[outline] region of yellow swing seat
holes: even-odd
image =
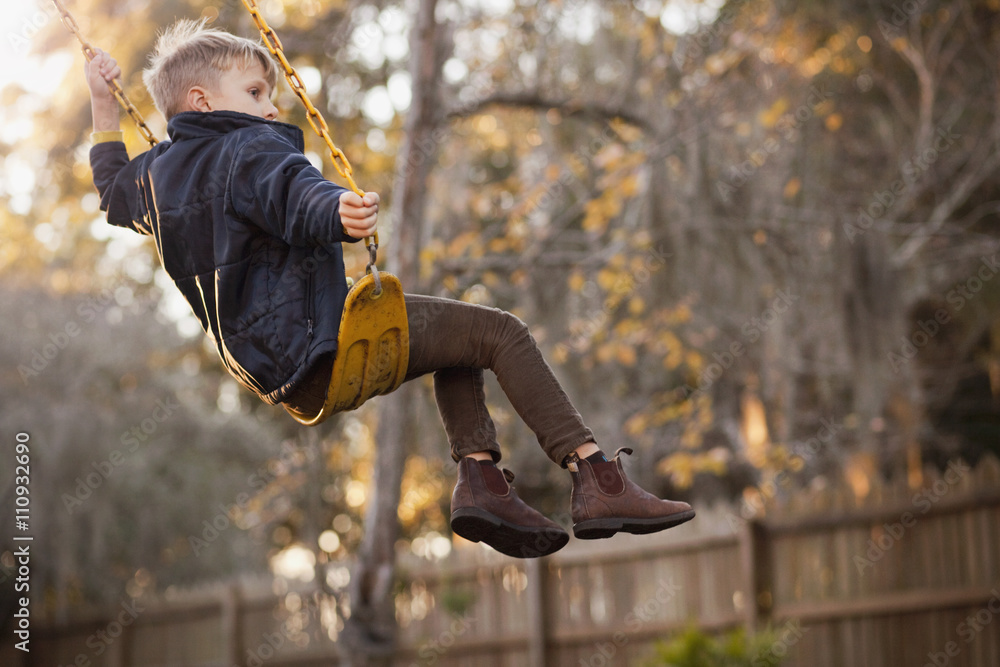
[[[389,393],[398,388],[405,378],[409,354],[409,336],[405,304],[401,285],[397,277],[387,272],[379,272],[380,293],[373,274],[367,274],[351,287],[346,300],[338,336],[338,345],[325,404],[317,414],[310,414],[284,406],[291,416],[301,424],[309,426],[317,425],[336,413],[355,409],[372,397]]]

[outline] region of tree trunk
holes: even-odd
[[[410,387],[405,387],[390,396],[380,399],[380,422],[375,467],[366,519],[366,531],[351,581],[350,594],[351,616],[347,622],[343,636],[347,665],[390,665],[395,647],[397,627],[395,617],[395,545],[399,536],[398,510],[401,483],[414,414]],[[421,0],[410,35],[412,100],[404,128],[406,140],[397,157],[396,177],[393,190],[394,234],[390,247],[390,266],[409,292],[417,291],[419,248],[423,240],[426,184],[436,152],[433,134],[438,119],[440,74],[446,50],[435,44],[437,29],[434,17],[437,0]]]

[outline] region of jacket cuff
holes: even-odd
[[[124,142],[124,133],[120,130],[115,131],[99,131],[91,133],[91,140],[94,145],[102,143],[115,142]]]

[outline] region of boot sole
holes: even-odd
[[[607,538],[617,533],[622,532],[634,534],[648,534],[668,529],[689,521],[695,517],[695,510],[690,510],[667,516],[646,519],[638,518],[623,518],[617,517],[585,520],[573,525],[573,535],[579,539],[598,539]]]
[[[457,509],[451,516],[451,527],[453,532],[472,542],[483,542],[503,554],[517,558],[535,558],[548,555],[557,551],[566,545],[569,539],[568,533],[561,529],[517,526],[508,522],[493,514],[475,507]]]

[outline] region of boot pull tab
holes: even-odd
[[[508,469],[504,468],[503,467],[502,472],[506,480],[509,485],[513,483],[515,476],[513,472]]]
[[[624,453],[631,456],[633,453],[633,449],[628,447],[622,447],[617,450],[615,454],[615,458],[618,458],[620,454]]]
[[[569,454],[563,459],[563,465],[572,472],[579,472],[579,468],[578,463],[581,460],[578,454],[574,451]]]

